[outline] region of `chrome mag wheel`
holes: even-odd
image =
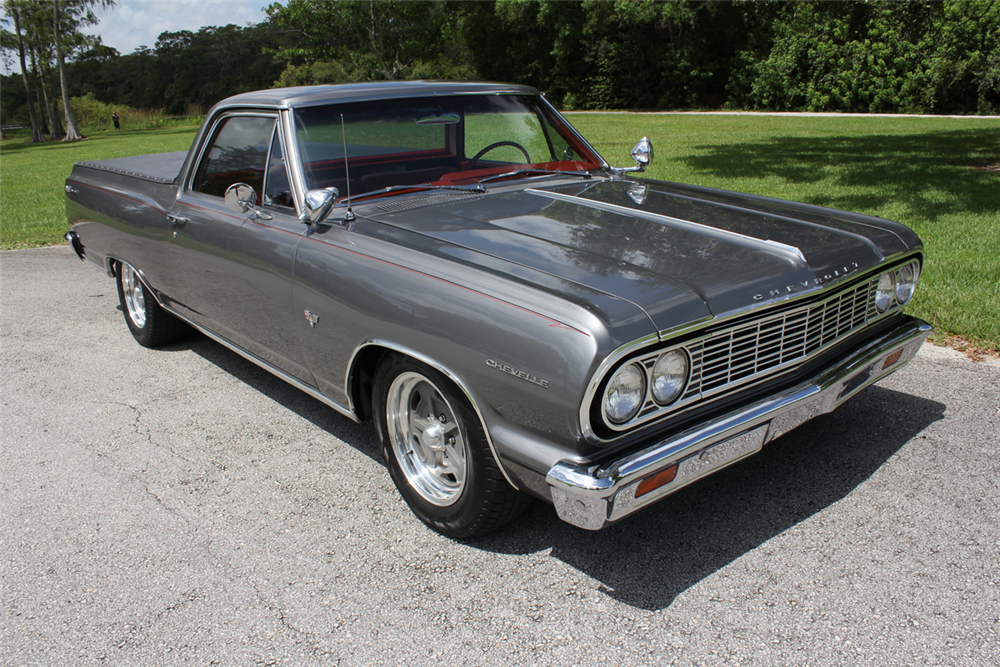
[[[455,503],[464,490],[468,474],[468,450],[464,435],[453,408],[440,389],[422,374],[410,371],[396,375],[389,388],[386,403],[386,423],[390,444],[401,471],[409,484],[424,501],[439,507],[446,507]]]
[[[128,317],[137,329],[142,329],[146,323],[146,307],[143,287],[136,273],[130,265],[122,263],[121,268],[121,285]]]
[[[155,296],[141,280],[139,272],[127,263],[120,261],[115,263],[115,273],[120,306],[128,328],[137,342],[146,347],[153,347],[175,341],[188,333],[188,326],[163,309],[157,301]]]

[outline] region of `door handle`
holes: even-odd
[[[173,231],[172,234],[176,239],[177,234],[177,230],[181,229],[185,226],[189,219],[184,217],[172,214],[167,214],[167,218]]]

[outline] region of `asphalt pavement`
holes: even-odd
[[[492,537],[464,543],[445,538],[420,525],[397,495],[378,456],[372,427],[353,423],[200,334],[161,350],[147,350],[134,343],[117,308],[115,285],[101,270],[61,247],[0,253],[0,583],[0,665],[145,666],[194,665],[602,665],[982,665],[1000,665],[1000,365],[972,362],[951,351],[925,346],[911,365],[854,398],[851,402],[768,445],[764,451],[600,533],[582,531],[559,521],[551,507],[536,502],[516,524]]]

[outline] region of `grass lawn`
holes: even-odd
[[[64,191],[65,181],[77,161],[96,160],[189,149],[198,128],[194,126],[159,129],[94,133],[85,140],[71,143],[53,142],[32,145],[25,142],[24,136],[15,136],[0,143],[0,250],[35,247],[65,243],[62,237],[68,229],[66,222]]]
[[[844,117],[728,115],[604,115],[568,114],[570,120],[604,157],[617,166],[632,166],[629,150],[644,134],[651,138],[656,153],[649,177],[771,196],[879,216],[905,223],[917,232],[925,245],[926,264],[916,296],[907,311],[934,324],[937,340],[956,335],[994,350],[1000,350],[1000,171],[974,170],[972,166],[1000,162],[1000,120],[899,117]]]
[[[652,138],[656,154],[649,177],[772,196],[861,212],[899,221],[913,228],[923,239],[927,258],[924,274],[910,312],[933,323],[939,338],[957,335],[994,350],[1000,349],[1000,171],[974,170],[971,166],[1000,162],[1000,120],[898,117],[859,117],[590,114],[569,114],[570,120],[613,165],[632,166],[628,151],[643,134]],[[188,149],[196,127],[97,134],[80,143],[30,146],[17,137],[0,145],[0,248],[9,249],[61,243],[65,227],[62,187],[74,161]]]

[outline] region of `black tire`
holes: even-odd
[[[395,485],[415,515],[435,531],[453,538],[466,539],[485,535],[501,527],[517,516],[529,502],[529,498],[512,487],[506,480],[491,452],[482,426],[466,400],[442,374],[408,357],[389,354],[378,365],[373,393],[374,419],[385,462]]]
[[[116,281],[121,309],[128,327],[136,341],[144,347],[154,347],[176,341],[189,332],[187,325],[163,309],[134,269],[124,262],[117,262],[116,267]]]

